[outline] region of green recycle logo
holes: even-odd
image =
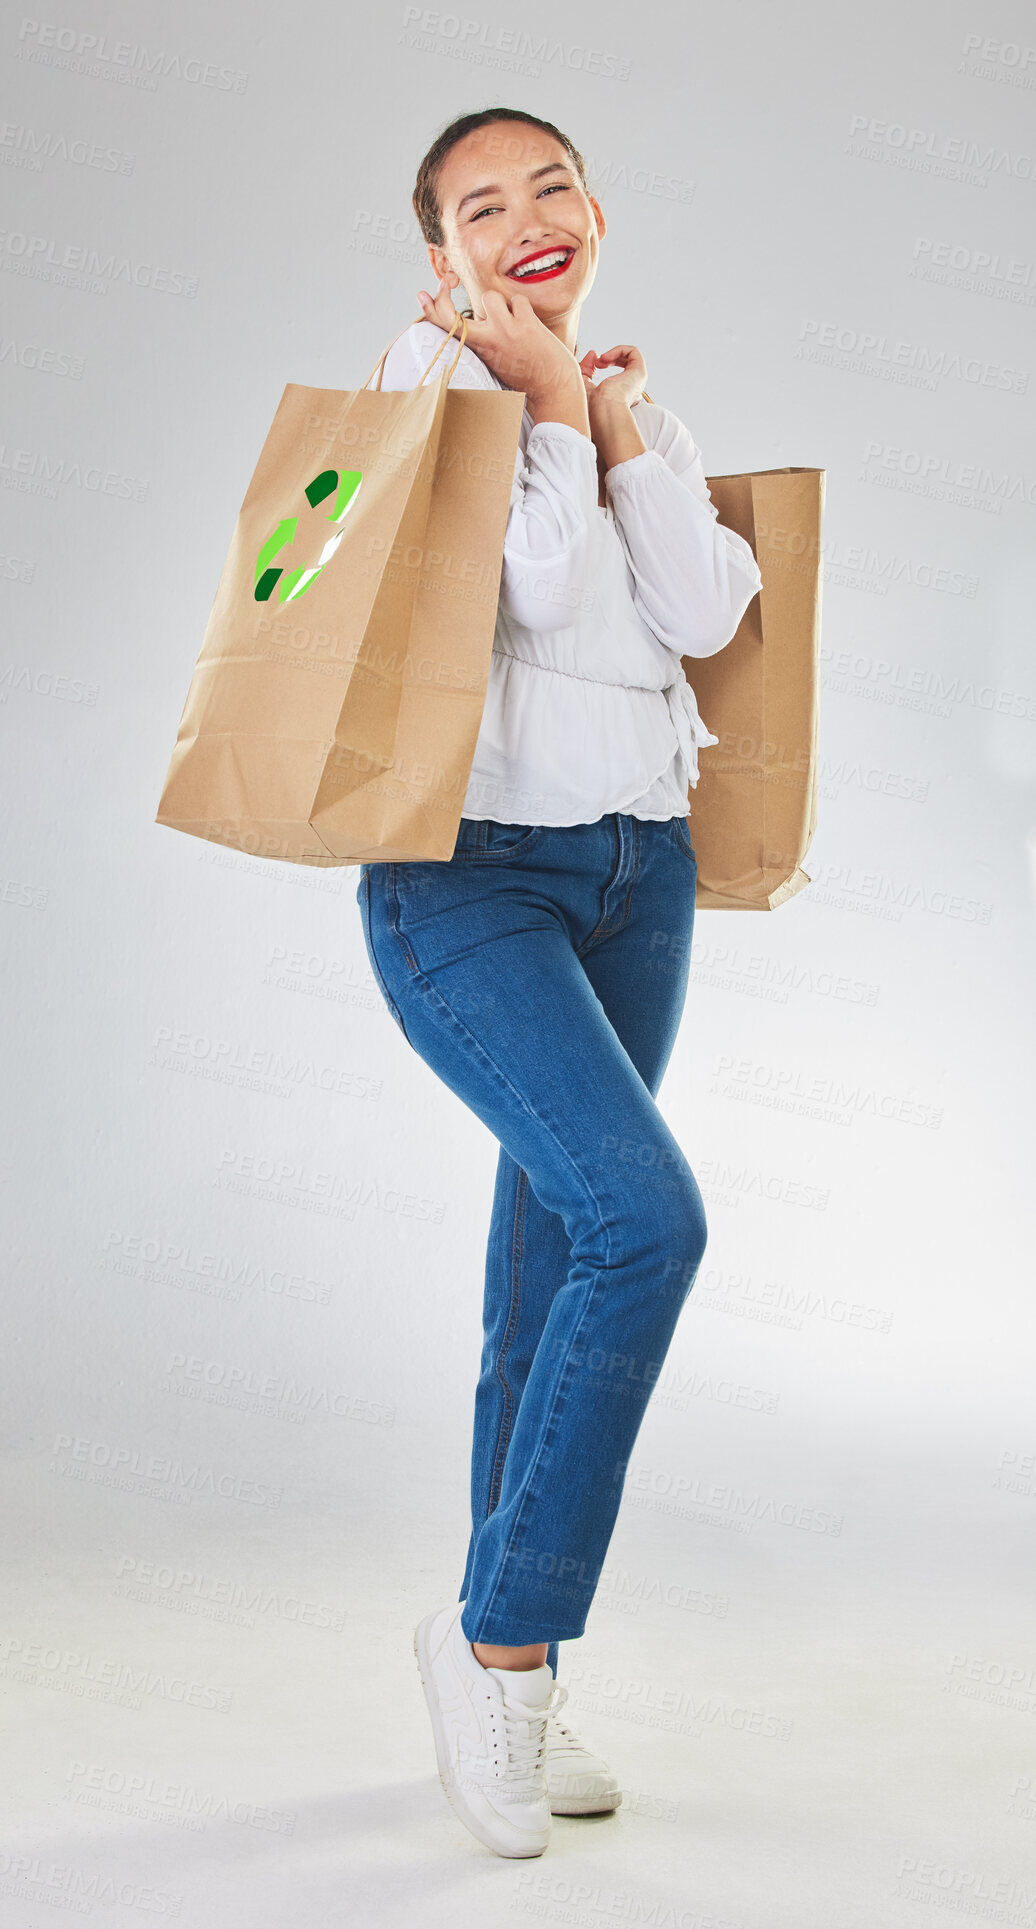
[[[275,558],[295,540],[298,517],[288,517],[281,522],[259,550],[256,560],[255,601],[268,601],[280,583],[277,601],[282,604],[301,596],[311,585],[331,560],[345,531],[339,526],[326,543],[316,564],[285,571],[282,567],[273,566]],[[355,501],[362,481],[362,472],[357,470],[340,472],[329,469],[320,473],[306,487],[305,496],[314,509],[336,491],[334,503],[326,518],[333,523],[340,524]]]

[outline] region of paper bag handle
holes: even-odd
[[[444,339],[419,379],[417,386],[423,385],[425,378],[453,335],[458,319],[461,323],[461,334],[456,355],[447,376],[448,383],[457,366],[466,340],[467,326],[467,318],[461,315],[457,315],[448,333],[444,333]],[[373,374],[377,372],[376,392],[380,392],[384,370],[384,365],[391,348],[406,330],[404,327],[389,344],[361,387],[366,389]],[[420,321],[428,318],[422,315],[414,319]],[[415,325],[411,323],[407,327]]]
[[[461,335],[457,353],[451,366],[447,378],[448,383],[457,366],[466,340],[467,324],[467,316],[458,315],[440,346],[419,379],[417,386],[421,386],[429,370],[442,352],[455,330],[457,318],[461,323]],[[404,327],[388,345],[379,361],[370,372],[362,387],[366,389],[374,372],[378,375],[376,390],[380,393],[387,354],[406,331]],[[645,388],[642,398],[653,404],[653,399]],[[414,321],[426,320],[426,316],[420,315]],[[411,323],[407,327],[415,325]]]

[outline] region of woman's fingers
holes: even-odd
[[[528,302],[528,298],[518,291],[508,300],[499,290],[486,290],[482,298],[487,320],[495,314],[499,316],[506,316],[517,311],[517,305],[513,311],[510,303]]]
[[[608,363],[620,360],[626,365],[633,361],[639,367],[643,362],[643,358],[639,349],[634,344],[620,344],[599,355],[598,360],[603,363]]]
[[[647,371],[643,355],[635,345],[629,343],[616,345],[597,356],[598,365],[612,368],[611,381],[619,384],[619,393],[627,394],[631,401],[639,400],[647,381]],[[606,388],[609,383],[602,383],[599,387]]]
[[[449,275],[444,275],[439,280],[436,294],[432,297],[424,288],[418,291],[419,304],[424,315],[429,319],[449,330],[457,316],[457,311],[453,302]]]

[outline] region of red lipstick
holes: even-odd
[[[519,276],[515,274],[514,270],[509,271],[509,278],[516,279],[521,286],[530,283],[537,283],[547,279],[555,277],[566,271],[574,255],[575,250],[570,250],[565,261],[541,272],[535,272]],[[546,256],[559,251],[556,249],[542,249],[536,253]],[[537,259],[534,255],[524,259]],[[518,263],[515,267],[520,267],[523,263]]]

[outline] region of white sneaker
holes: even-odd
[[[441,1785],[457,1816],[482,1843],[504,1857],[526,1857],[542,1855],[550,1840],[551,1824],[545,1773],[546,1735],[549,1714],[567,1700],[567,1690],[557,1686],[548,1664],[525,1672],[482,1666],[461,1628],[462,1602],[428,1614],[415,1630],[414,1649],[431,1718]]]
[[[546,1774],[549,1805],[552,1815],[590,1815],[618,1809],[622,1800],[622,1794],[613,1772],[603,1760],[588,1750],[569,1727],[553,1713],[548,1722],[546,1758]]]

